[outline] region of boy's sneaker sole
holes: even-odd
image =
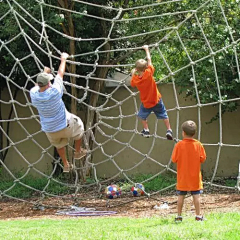
[[[67,165],[69,166],[64,166],[63,169],[63,173],[68,173],[73,170],[73,165],[71,164]]]
[[[202,215],[202,217],[195,217],[195,220],[198,221],[206,221],[206,217],[205,219]]]
[[[175,218],[175,222],[177,223],[182,222],[182,218],[183,217],[179,216]]]
[[[167,129],[166,138],[169,140],[173,140],[172,131],[168,130]]]
[[[150,137],[150,133],[147,131],[145,131],[144,128],[141,132],[141,135],[146,138],[149,138]]]

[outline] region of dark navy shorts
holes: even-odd
[[[161,98],[159,101],[154,107],[150,108],[145,108],[142,103],[140,106],[140,108],[138,113],[138,117],[142,119],[142,120],[146,120],[147,118],[151,113],[152,112],[154,112],[158,120],[159,119],[168,119],[168,117],[166,109],[162,100]]]
[[[188,191],[192,194],[190,195],[196,195],[204,193],[203,192],[203,190],[199,190],[195,191]],[[177,190],[176,193],[177,191],[177,195],[186,195],[187,193],[187,191],[183,191]]]

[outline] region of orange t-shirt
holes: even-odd
[[[203,189],[202,177],[201,172],[201,164],[206,160],[206,154],[203,145],[199,141],[195,139],[191,139],[187,138],[177,143],[173,151],[172,156],[172,162],[177,163],[177,190],[186,191],[195,191]]]
[[[151,65],[149,65],[140,78],[137,74],[135,74],[133,75],[131,81],[131,86],[133,87],[137,87],[140,93],[140,99],[142,103],[145,108],[150,108],[155,106],[159,101],[161,97],[161,95],[154,80],[153,75],[155,70],[153,66]]]

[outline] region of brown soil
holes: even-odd
[[[89,200],[85,194],[85,200],[81,200],[79,207],[94,208],[99,211],[116,211],[117,214],[110,215],[114,217],[148,217],[157,216],[176,215],[176,203],[177,197],[172,195],[170,196],[162,196],[154,197],[149,199],[145,197],[130,197],[126,198],[122,197],[117,199],[110,200],[102,199],[95,199],[89,198]],[[54,219],[67,218],[71,218],[71,216],[61,215],[56,215],[57,211],[68,208],[69,210],[73,203],[69,200],[64,200],[61,198],[49,198],[42,201],[42,206],[45,206],[44,209],[35,209],[34,204],[27,202],[23,202],[6,199],[2,199],[0,202],[0,219],[29,219],[50,218]],[[231,194],[208,194],[210,193],[201,195],[201,203],[203,214],[207,214],[211,212],[240,212],[240,194],[235,193]],[[184,215],[194,216],[194,206],[193,208],[192,198],[187,196],[185,200],[183,209]],[[154,206],[160,206],[164,201],[168,201],[169,209],[155,209]],[[32,203],[37,200],[32,199]]]

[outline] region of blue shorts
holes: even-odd
[[[159,101],[154,107],[150,108],[145,108],[142,103],[140,106],[140,108],[138,113],[138,117],[142,119],[142,120],[146,120],[147,118],[151,113],[152,112],[154,112],[158,120],[159,119],[168,119],[168,117],[166,109],[162,100],[161,98]]]
[[[190,195],[196,195],[204,193],[203,192],[203,190],[199,190],[195,191],[188,191],[192,194]],[[177,191],[177,195],[186,195],[187,193],[187,191],[183,191],[177,190],[176,193]]]

